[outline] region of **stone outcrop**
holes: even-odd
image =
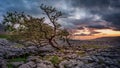
[[[1,58],[0,59],[0,68],[7,68],[7,63],[5,59]]]
[[[120,47],[112,47],[114,48],[110,48],[102,51],[93,55],[91,55],[83,57],[76,57],[75,59],[71,59],[62,61],[59,65],[60,68],[120,68],[120,52],[119,54],[120,50]]]
[[[97,50],[92,48],[87,50],[89,53],[89,54],[83,57],[75,54],[74,51],[66,49],[64,53],[64,54],[60,52],[55,51],[48,47],[48,48],[43,47],[42,46],[40,50],[44,52],[41,52],[45,55],[52,55],[50,56],[54,55],[58,55],[58,56],[66,58],[67,59],[62,60],[57,66],[60,68],[120,68],[120,46],[116,46],[106,49],[100,50],[97,52],[95,51]],[[0,39],[0,68],[7,68],[7,63],[6,59],[10,58],[11,57],[20,57],[22,55],[34,53],[35,53],[39,50],[34,46],[24,47],[14,47],[14,45],[18,45],[19,44],[8,41],[4,39]],[[26,61],[25,63],[20,61],[21,62],[10,62],[10,65],[11,63],[13,67],[18,68],[16,67],[23,68],[56,68],[51,62],[46,60],[42,60],[40,56],[29,56]],[[80,49],[81,48],[77,47],[78,51],[79,54]],[[50,53],[47,52],[50,51]],[[96,53],[93,53],[94,52]]]
[[[20,68],[54,68],[54,66],[50,61],[42,60],[41,60],[39,56],[30,56],[29,58],[28,56],[27,63],[24,64],[19,67]]]

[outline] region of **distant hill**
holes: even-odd
[[[0,34],[4,34],[5,33],[4,28],[4,27],[1,23],[0,26]]]
[[[90,40],[70,40],[70,43],[75,46],[75,45],[79,46],[77,45],[107,45],[116,46],[120,46],[120,36],[116,37],[104,37]]]
[[[116,36],[118,37],[104,37],[93,39],[93,41],[120,41],[120,36]]]

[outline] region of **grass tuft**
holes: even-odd
[[[9,63],[7,65],[8,68],[13,68],[13,65]]]
[[[61,60],[60,60],[58,56],[54,55],[56,56],[54,56],[49,60],[55,65],[57,64],[60,63]]]
[[[0,34],[0,38],[4,38],[7,39],[8,37],[8,35],[4,34]]]
[[[19,58],[15,58],[9,59],[9,62],[18,62],[22,61],[26,62],[26,58],[18,57]]]
[[[91,48],[100,49],[105,49],[111,47],[108,45],[103,45],[105,46],[101,45],[102,46],[98,45],[83,45],[80,47],[87,49]]]

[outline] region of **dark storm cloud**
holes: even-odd
[[[89,35],[99,34],[101,32],[92,31]]]
[[[73,7],[84,8],[85,8],[89,11],[94,14],[98,14],[99,12],[99,14],[103,13],[102,10],[104,11],[108,11],[106,9],[108,8],[110,4],[110,0],[73,0],[75,1],[71,0],[72,2],[71,3]]]
[[[100,29],[109,29],[109,27],[101,25],[91,25],[89,26],[85,26],[88,28]]]
[[[40,16],[41,14],[40,7],[38,7],[42,4],[48,5],[52,6],[52,4],[55,5],[53,4],[57,2],[54,0],[50,1],[52,0],[0,0],[0,15],[2,15],[9,11],[15,11],[20,12],[24,12],[31,15],[36,16]]]
[[[115,8],[119,9],[120,7],[120,0],[71,0],[71,5],[75,7],[82,7],[90,9],[94,9],[98,10],[101,9],[105,9],[109,7]]]
[[[116,13],[112,14],[106,15],[102,18],[105,19],[107,21],[111,22],[112,26],[115,26],[116,27],[115,30],[120,30],[120,13]]]
[[[39,5],[38,6],[39,1],[37,0],[36,1],[30,0],[9,0],[3,1],[5,0],[0,0],[0,5],[1,3],[2,8],[0,8],[1,11],[6,11],[2,13],[4,13],[8,11],[14,11],[23,12],[23,11],[29,14],[33,15],[37,15],[39,12],[40,14]],[[37,3],[37,2],[38,2],[38,3]]]
[[[79,7],[77,6],[82,7],[92,7],[90,8],[95,7],[105,7],[109,5],[109,0],[70,0],[73,2],[71,2],[73,6],[75,6]]]
[[[77,29],[81,30],[85,29],[82,27],[77,27]]]
[[[63,15],[64,19],[60,19],[60,22],[64,27],[69,28],[76,28],[76,26],[88,26],[90,28],[102,29],[111,27],[115,27],[117,31],[118,30],[120,29],[120,25],[119,21],[120,17],[120,0],[0,0],[0,22],[2,19],[2,15],[6,13],[8,11],[17,11],[21,12],[23,11],[28,14],[39,17],[43,15],[40,14],[42,13],[39,7],[42,4],[53,6],[57,8],[57,9],[62,11],[63,13]],[[110,24],[112,25],[109,25]]]
[[[75,36],[89,36],[89,34],[86,34],[83,33],[74,35]]]
[[[72,23],[73,21],[74,25],[76,25],[80,24],[78,25],[86,24],[91,27],[91,23],[93,26],[92,27],[92,28],[96,28],[99,29],[100,27],[100,29],[104,28],[102,29],[112,27],[116,28],[116,30],[119,30],[120,28],[120,22],[119,24],[120,20],[120,0],[69,0],[72,2],[70,2],[72,6],[72,7],[82,9],[80,8],[84,8],[86,12],[87,11],[90,13],[88,14],[94,15],[98,15],[99,16],[100,14],[101,18],[101,22],[97,22],[100,21],[100,20],[93,21],[94,17],[88,18],[86,18],[80,19],[76,21],[72,20]],[[106,25],[103,26],[99,25],[102,21],[103,23],[105,20],[108,24],[112,24],[110,25],[108,25],[104,26]],[[96,22],[98,25],[96,26],[94,26],[94,23],[91,22]]]
[[[0,22],[2,19],[2,14],[3,16],[6,12],[10,11],[25,12],[27,14],[29,14],[33,16],[39,17],[43,16],[41,15],[42,13],[42,11],[41,11],[39,6],[42,4],[44,4],[50,6],[56,7],[57,9],[62,11],[63,12],[65,17],[69,15],[68,13],[67,15],[67,11],[64,9],[66,9],[66,5],[64,0],[57,0],[59,1],[53,0],[0,0]]]
[[[99,34],[100,32],[93,31],[92,30],[90,34],[83,34],[85,33],[78,34],[73,35],[75,36],[90,36],[95,34]]]
[[[36,5],[38,4],[34,4],[36,3],[31,1],[33,0],[0,0],[0,15],[1,17],[0,18],[2,18],[2,14],[3,15],[7,12],[11,11],[24,12],[31,15],[38,15],[36,14],[40,13],[39,6]]]

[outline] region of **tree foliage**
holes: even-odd
[[[29,41],[37,45],[42,45],[42,43],[43,41],[50,44],[51,45],[55,48],[60,49],[55,45],[57,44],[55,40],[60,38],[61,37],[68,36],[69,34],[66,30],[62,29],[60,23],[59,25],[58,20],[62,15],[63,14],[59,11],[58,11],[54,8],[50,6],[42,5],[40,7],[41,9],[47,17],[47,18],[44,17],[40,18],[36,18],[32,16],[24,14],[23,12],[21,13],[15,12],[17,11],[13,12],[8,12],[6,13],[8,14],[4,15],[4,19],[3,23],[6,27],[6,30],[10,36],[10,39],[20,41]],[[49,24],[44,21],[47,19],[51,20],[50,21]]]

